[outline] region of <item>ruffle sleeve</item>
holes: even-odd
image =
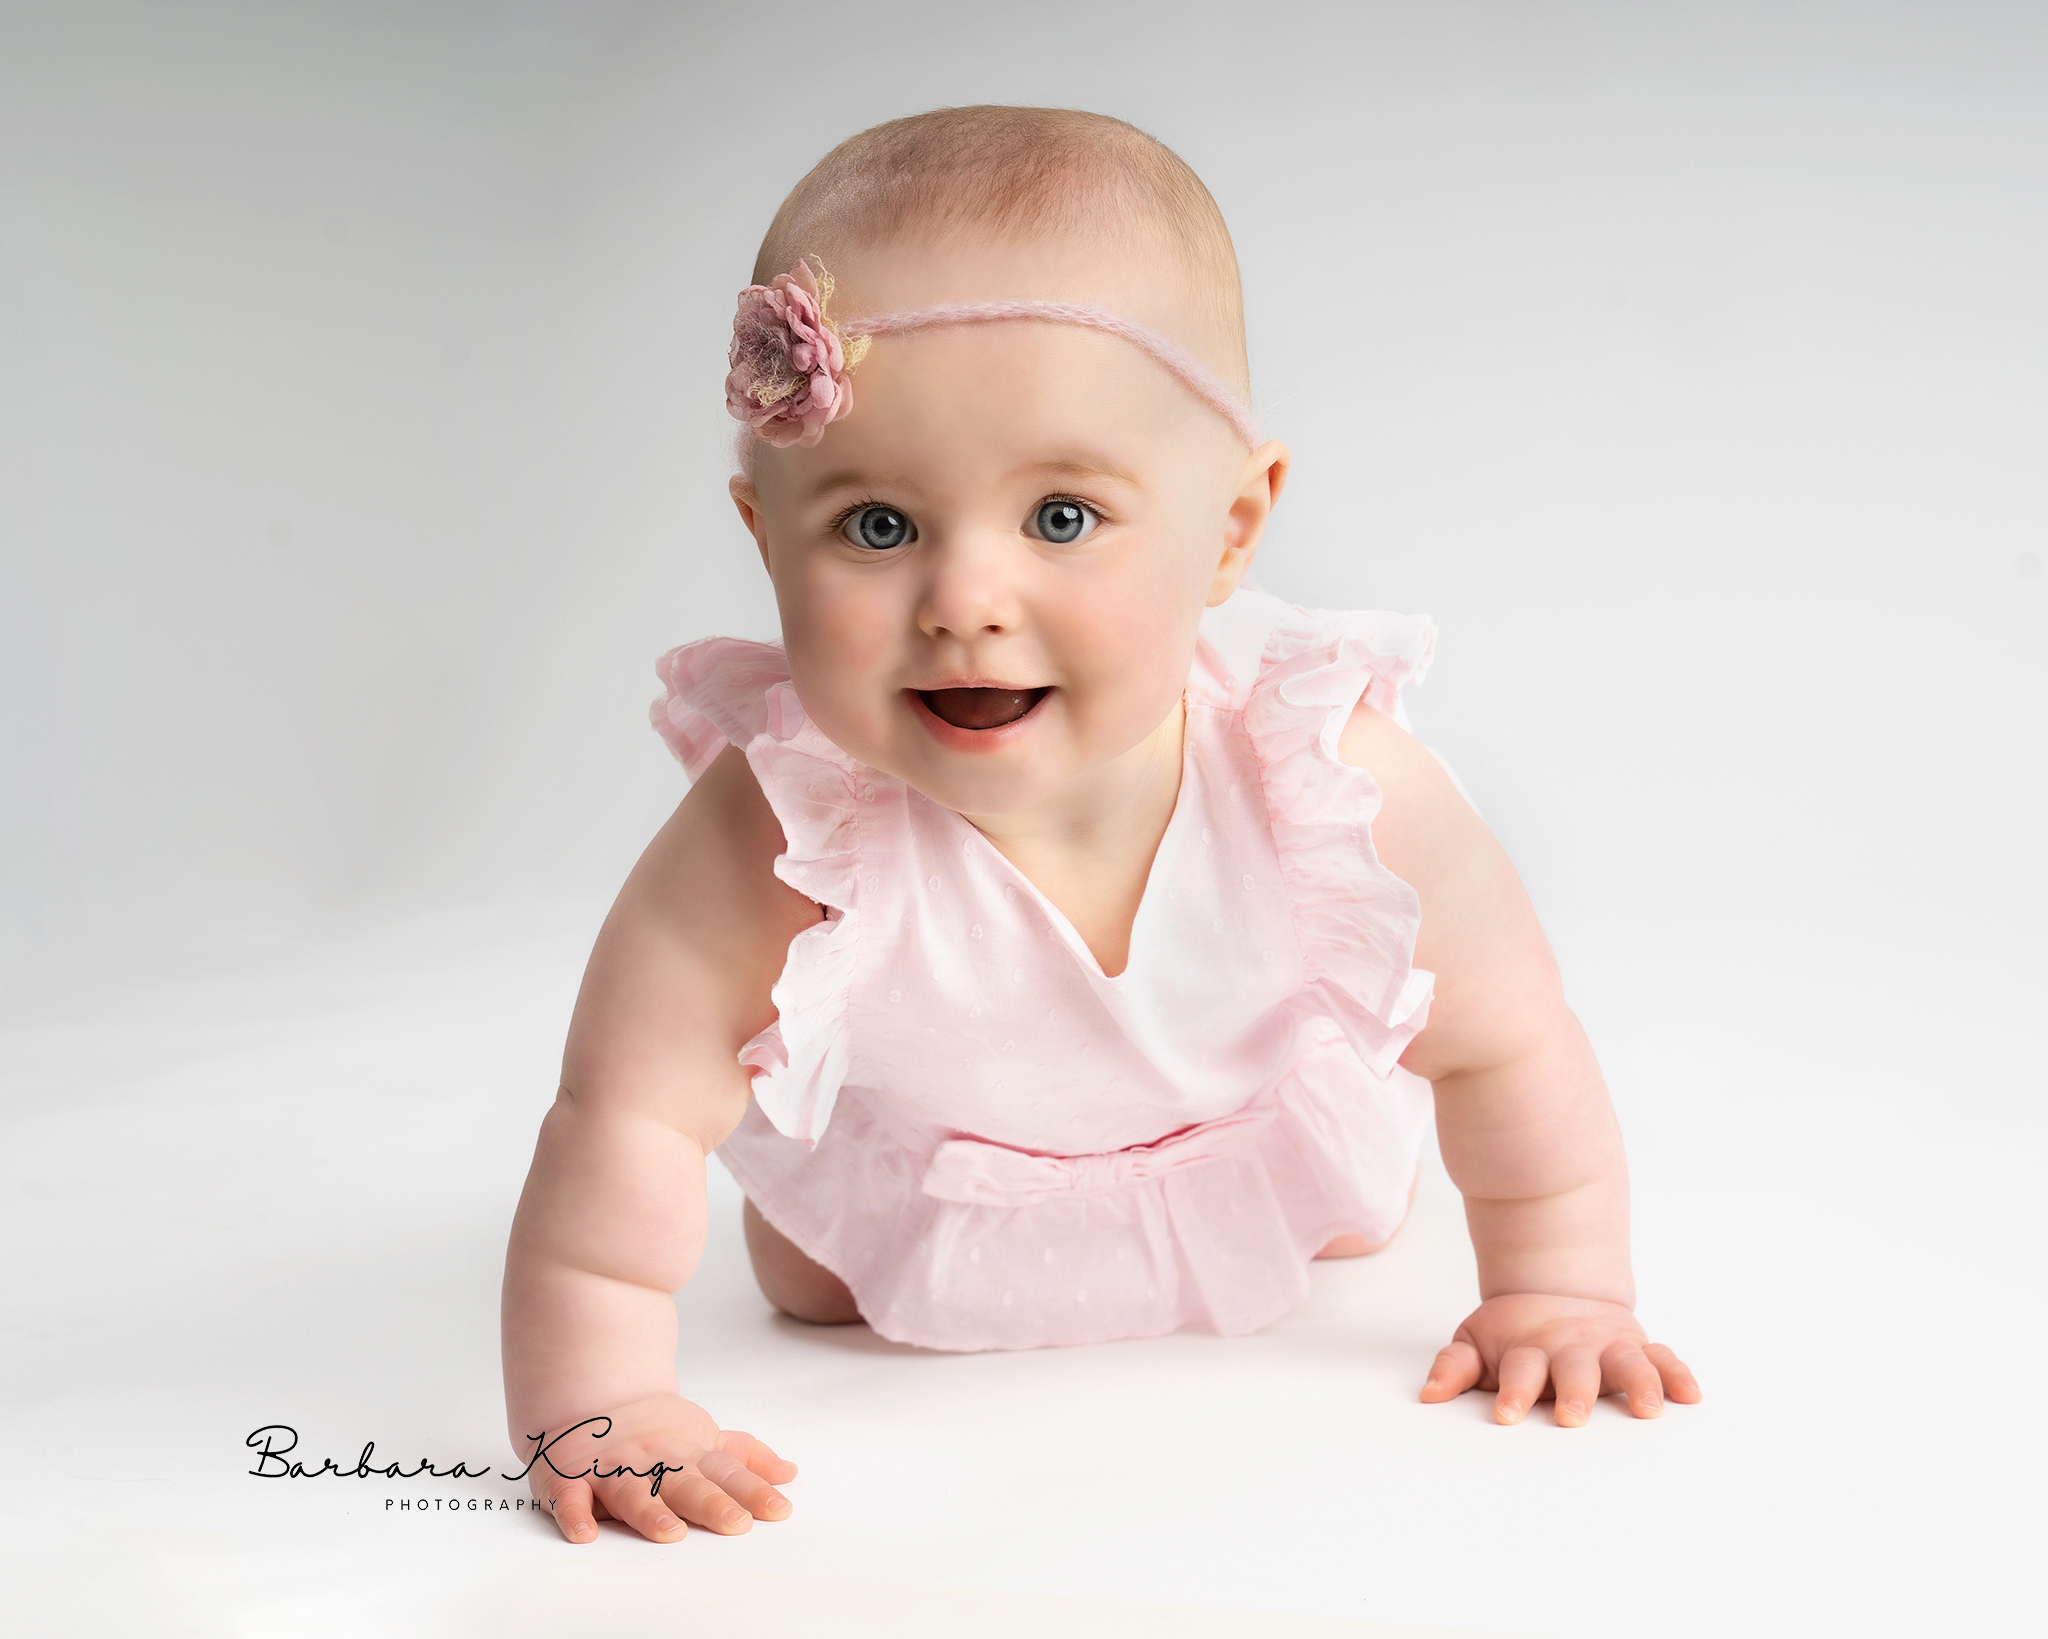
[[[665,691],[650,707],[650,719],[694,782],[726,743],[741,748],[784,832],[785,848],[773,863],[777,877],[824,908],[824,919],[795,936],[771,995],[778,1017],[742,1047],[738,1059],[753,1070],[753,1096],[776,1130],[812,1148],[829,1121],[849,1060],[848,1008],[859,943],[860,830],[856,787],[861,767],[823,735],[801,709],[780,646],[715,637],[673,649],[656,663]]]
[[[1434,975],[1413,965],[1421,907],[1415,890],[1379,862],[1369,829],[1381,806],[1381,793],[1369,771],[1339,761],[1339,736],[1361,700],[1406,726],[1400,689],[1421,679],[1432,656],[1436,630],[1427,617],[1292,610],[1270,630],[1243,719],[1256,753],[1282,876],[1288,886],[1305,976],[1304,1001],[1336,1022],[1374,1075],[1385,1077],[1426,1021]]]

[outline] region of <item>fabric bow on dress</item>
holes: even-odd
[[[1069,1195],[1113,1190],[1230,1154],[1250,1133],[1266,1126],[1277,1114],[1272,1104],[1262,1104],[1172,1133],[1148,1144],[1107,1152],[1069,1156],[1038,1154],[970,1138],[952,1139],[940,1145],[922,1179],[922,1193],[940,1199],[978,1205],[1013,1206]]]

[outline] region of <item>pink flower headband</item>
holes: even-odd
[[[851,375],[875,336],[907,333],[949,325],[1028,320],[1079,325],[1123,337],[1158,362],[1226,420],[1250,448],[1260,442],[1250,412],[1234,394],[1185,351],[1147,329],[1098,308],[1054,301],[1006,301],[936,306],[835,323],[826,314],[835,283],[820,261],[814,274],[809,257],[765,286],[751,285],[739,295],[726,388],[728,413],[744,424],[738,445],[742,468],[750,474],[755,439],[780,447],[817,445],[828,424],[851,411]]]

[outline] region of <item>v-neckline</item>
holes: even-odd
[[[1120,985],[1128,979],[1136,959],[1138,930],[1154,900],[1153,879],[1159,860],[1183,825],[1183,816],[1188,807],[1189,776],[1192,764],[1192,719],[1195,707],[1183,692],[1183,738],[1180,770],[1174,805],[1148,863],[1145,880],[1127,937],[1126,961],[1117,975],[1106,974],[1091,947],[1064,913],[1034,881],[973,824],[955,810],[944,810],[992,856],[1040,906],[1092,978],[1110,986]]]

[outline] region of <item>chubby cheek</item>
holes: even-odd
[[[886,575],[861,573],[858,566],[799,554],[775,576],[775,587],[792,677],[807,713],[831,739],[855,756],[879,751],[889,731],[889,712],[894,692],[889,683],[899,665],[899,628],[903,617]]]
[[[1117,755],[1155,729],[1181,694],[1192,658],[1203,598],[1173,554],[1149,555],[1112,577],[1098,577],[1084,596],[1051,601],[1040,618],[1059,631],[1054,645],[1073,686],[1067,704],[1074,733],[1084,751],[1103,757]]]

